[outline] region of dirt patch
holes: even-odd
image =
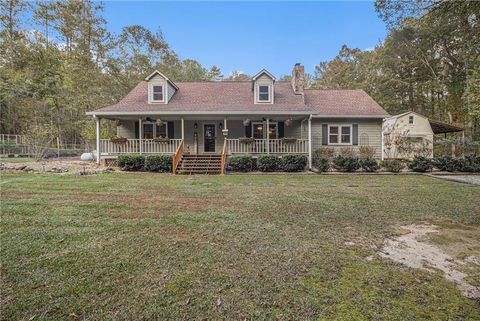
[[[111,168],[99,166],[94,161],[81,161],[79,157],[66,157],[68,158],[50,159],[40,161],[16,162],[0,161],[0,170],[9,171],[39,172],[45,172],[61,174],[67,173],[72,174],[80,174],[80,175],[100,173],[111,170]]]
[[[396,238],[386,239],[383,250],[379,253],[383,257],[388,258],[412,268],[417,268],[426,270],[432,272],[441,270],[444,274],[445,278],[455,283],[465,296],[471,298],[480,298],[480,288],[474,286],[467,281],[468,275],[458,269],[458,267],[479,259],[471,256],[464,260],[455,259],[436,246],[426,242],[428,234],[440,233],[436,225],[428,224],[412,225],[404,226],[401,228],[409,232]]]

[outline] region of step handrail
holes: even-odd
[[[227,150],[227,139],[225,136],[224,143],[224,144],[221,156],[221,175],[224,175],[225,173],[226,158]]]
[[[178,165],[183,156],[183,148],[184,140],[182,139],[172,159],[172,171],[173,175],[176,175]]]

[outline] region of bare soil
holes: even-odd
[[[460,267],[466,264],[474,264],[479,261],[480,256],[476,255],[467,256],[464,260],[456,259],[445,252],[439,247],[431,243],[427,243],[429,235],[440,233],[438,226],[430,224],[417,225],[413,224],[412,225],[402,226],[402,229],[408,231],[408,233],[385,241],[384,247],[380,254],[383,257],[388,258],[412,268],[423,269],[432,272],[439,271],[443,272],[445,278],[455,283],[466,297],[475,299],[480,298],[480,288],[469,283],[467,279],[468,275],[460,270]]]

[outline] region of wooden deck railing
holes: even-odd
[[[175,154],[178,148],[182,141],[182,139],[171,139],[167,142],[157,142],[152,139],[129,139],[124,143],[114,143],[109,139],[101,139],[100,142],[100,149],[102,154],[105,153],[113,155],[122,154],[140,153],[141,151],[145,154]],[[140,148],[140,144],[142,144],[142,148]]]
[[[224,175],[225,173],[225,169],[227,154],[227,149],[228,141],[226,137],[225,137],[224,141],[224,145],[222,150],[221,159],[221,175]]]
[[[177,170],[178,165],[183,156],[183,148],[184,142],[182,139],[172,159],[172,174],[175,175]]]
[[[292,141],[281,139],[268,139],[268,152],[274,154],[308,154],[308,139],[297,139]],[[227,139],[228,145],[228,154],[262,154],[267,153],[267,139],[256,139],[251,142],[243,142],[238,139]]]

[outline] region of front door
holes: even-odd
[[[213,124],[205,124],[204,127],[204,152],[215,152],[216,139],[215,134],[215,125]]]

